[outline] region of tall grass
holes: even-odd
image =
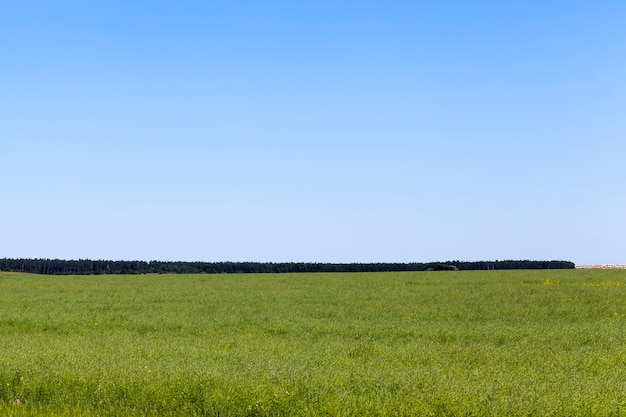
[[[0,272],[0,415],[15,416],[400,416],[483,415],[626,416],[626,271],[550,270],[542,271],[425,272],[354,274],[74,276],[40,276]]]

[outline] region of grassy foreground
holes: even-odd
[[[354,274],[70,276],[40,276],[0,272],[0,415],[9,416],[466,416],[502,415],[511,416],[626,416],[626,270],[547,270],[539,271],[426,272]]]

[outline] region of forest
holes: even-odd
[[[279,263],[267,262],[212,262],[156,261],[90,260],[86,259],[72,260],[50,259],[19,259],[1,258],[0,263],[0,271],[56,275],[82,275],[172,273],[190,274],[199,273],[209,274],[238,273],[283,273],[312,272],[387,272],[410,271],[484,270],[539,269],[574,269],[575,263],[567,261],[555,261],[505,260],[469,262],[465,261],[432,262],[426,263],[326,263],[288,262]]]

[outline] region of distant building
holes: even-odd
[[[576,264],[575,267],[577,269],[626,269],[626,264],[579,264],[581,265]]]

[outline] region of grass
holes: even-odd
[[[390,273],[246,275],[43,276],[0,272],[0,415],[11,416],[473,416],[494,415],[521,416],[626,416],[626,270],[546,270]]]

